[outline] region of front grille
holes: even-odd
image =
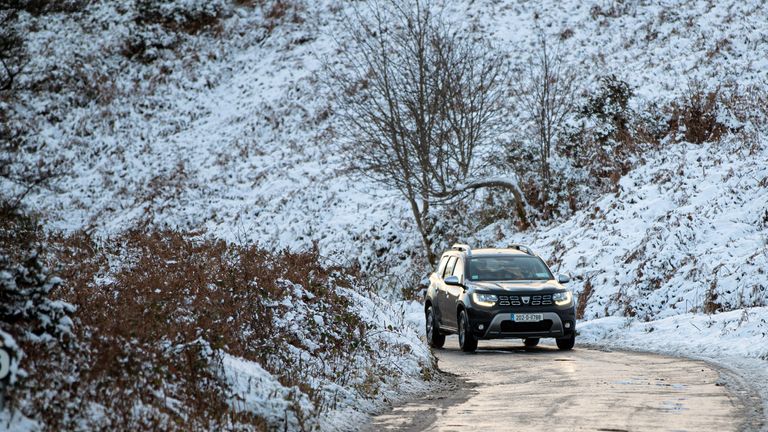
[[[546,295],[523,296],[513,295],[509,296],[503,295],[499,296],[499,306],[533,306],[552,305],[552,297],[551,293]],[[527,302],[523,301],[527,298]]]
[[[505,333],[507,332],[511,333],[524,332],[545,332],[550,331],[552,324],[552,320],[545,320],[537,322],[518,322],[506,320],[501,322],[500,327],[501,332]]]

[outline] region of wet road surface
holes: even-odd
[[[573,351],[558,351],[554,345],[544,345],[526,350],[520,340],[481,341],[477,354],[466,354],[459,351],[457,340],[455,336],[447,338],[445,349],[436,351],[440,369],[457,377],[454,387],[395,408],[377,417],[363,430],[444,431],[714,431],[718,432],[760,429],[759,425],[743,423],[753,415],[745,405],[744,389],[732,389],[726,372],[700,361],[640,353],[594,350],[577,346]]]

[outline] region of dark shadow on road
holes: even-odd
[[[555,347],[539,346],[534,347],[514,346],[511,345],[506,347],[502,346],[487,347],[483,347],[482,342],[475,353],[462,353],[458,347],[449,347],[443,348],[444,351],[458,354],[471,355],[508,355],[512,354],[531,355],[565,355],[569,352],[560,350]]]

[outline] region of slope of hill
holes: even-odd
[[[297,1],[252,8],[228,5],[217,30],[183,38],[170,49],[157,49],[156,60],[145,64],[121,54],[136,32],[150,32],[136,24],[133,9],[106,3],[94,3],[92,12],[76,20],[49,16],[28,20],[45,28],[33,33],[29,44],[34,70],[45,71],[57,64],[61,75],[82,83],[56,92],[25,93],[25,105],[37,111],[29,119],[52,155],[67,155],[72,168],[58,184],[59,192],[40,191],[30,202],[51,220],[52,227],[72,228],[89,227],[106,233],[141,221],[184,228],[206,227],[226,238],[245,237],[281,247],[306,247],[317,240],[324,253],[346,260],[355,255],[368,268],[379,250],[393,248],[396,256],[408,261],[420,253],[406,207],[391,193],[367,181],[346,177],[333,141],[331,104],[324,97],[319,72],[322,59],[333,63],[335,41],[345,42],[339,23],[348,12],[344,3]],[[662,4],[573,3],[451,2],[446,13],[449,18],[492,36],[516,60],[532,55],[539,30],[559,41],[568,62],[583,71],[585,84],[600,75],[615,74],[635,87],[638,103],[675,101],[694,77],[713,87],[733,79],[741,85],[765,81],[767,30],[763,24],[767,13],[763,4],[682,1]],[[73,107],[85,90],[98,96]],[[111,28],[102,38],[91,32],[94,27]]]
[[[768,305],[768,285],[762,276],[768,272],[768,155],[763,143],[749,151],[740,142],[703,145],[680,144],[660,152],[621,180],[618,191],[601,199],[563,224],[533,234],[528,237],[551,262],[576,275],[585,319],[616,315],[634,316],[647,320],[688,312],[712,312]]]
[[[0,98],[0,107],[10,112],[13,127],[27,132],[36,152],[24,155],[23,163],[49,164],[61,158],[66,169],[51,189],[33,189],[25,203],[44,217],[49,229],[108,235],[139,225],[183,230],[204,230],[222,239],[265,244],[270,249],[307,248],[316,242],[325,258],[334,262],[360,264],[365,275],[424,273],[419,238],[406,206],[395,193],[369,181],[348,176],[336,145],[333,104],[324,91],[322,65],[335,65],[335,51],[347,41],[342,24],[353,5],[335,0],[214,1],[167,1],[159,16],[144,9],[146,2],[91,2],[82,12],[20,13],[19,26],[25,34],[30,61],[14,99]],[[747,330],[721,334],[746,339],[763,337],[768,272],[768,152],[762,111],[754,124],[738,124],[726,110],[717,118],[735,132],[716,142],[692,145],[670,137],[640,159],[611,195],[588,195],[594,203],[566,218],[519,233],[511,220],[498,220],[469,238],[476,244],[504,244],[513,240],[530,242],[557,267],[572,274],[585,321],[616,316],[648,321],[745,308],[752,320]],[[542,34],[559,44],[565,62],[577,72],[585,89],[593,87],[598,77],[614,74],[634,88],[633,107],[664,106],[680,101],[694,81],[709,91],[719,87],[739,92],[768,81],[768,7],[762,2],[716,2],[685,0],[665,2],[560,1],[528,2],[484,0],[448,2],[444,12],[449,19],[492,38],[514,63],[525,63],[538,49],[537,40]],[[608,340],[617,317],[584,326],[593,341]],[[229,359],[234,379],[250,374],[270,381],[256,368]],[[401,323],[400,312],[383,303],[379,306],[390,323]],[[756,345],[743,355],[765,359],[766,350]],[[376,406],[350,403],[347,408],[372,411]],[[425,361],[429,354],[412,352],[410,359]],[[416,380],[417,368],[412,367],[407,375]],[[403,337],[416,345],[409,329]]]

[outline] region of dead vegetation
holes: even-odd
[[[134,19],[137,25],[144,27],[154,25],[159,25],[172,32],[183,32],[193,35],[206,31],[216,31],[223,17],[229,12],[223,1],[201,2],[179,2],[172,0],[157,1],[149,0],[138,0],[136,7],[136,14]]]
[[[23,11],[35,16],[58,13],[74,13],[79,12],[88,6],[91,0],[2,0],[0,3],[0,10],[4,9],[18,11]]]
[[[284,386],[298,388],[293,416],[300,421],[326,409],[321,392],[307,383],[305,373],[330,374],[340,383],[356,375],[348,373],[355,356],[365,352],[367,327],[349,306],[348,300],[337,293],[336,286],[351,286],[352,281],[344,269],[321,267],[317,250],[298,253],[266,251],[255,245],[239,246],[205,238],[194,233],[132,231],[112,239],[97,240],[82,232],[66,236],[58,235],[48,240],[50,261],[57,264],[62,282],[55,296],[76,306],[71,338],[65,343],[47,342],[45,348],[20,339],[26,355],[21,365],[29,376],[7,390],[7,400],[26,415],[43,422],[49,430],[71,430],[86,425],[88,429],[133,430],[138,429],[193,430],[267,428],[266,420],[234,409],[230,402],[233,395],[222,375],[220,352],[254,361],[278,378]],[[286,312],[280,302],[286,298],[302,302],[326,320],[327,328],[313,330],[313,347],[306,346],[301,334],[275,324],[274,318]],[[299,362],[285,345],[309,351],[330,369]],[[306,397],[315,404],[315,412],[304,412],[297,402]],[[94,405],[104,409],[104,416],[91,416]],[[14,232],[14,235],[34,235],[35,229]],[[310,318],[305,325],[317,326]],[[298,292],[292,284],[304,288]]]
[[[576,319],[584,319],[584,315],[587,307],[594,291],[594,288],[591,282],[591,279],[587,279],[579,295],[577,304],[576,315]]]
[[[721,103],[720,92],[719,88],[708,90],[698,81],[690,81],[688,86],[680,101],[673,102],[669,107],[670,117],[668,125],[668,133],[677,141],[684,141],[699,144],[707,142],[717,141],[729,130],[718,118],[718,109]]]

